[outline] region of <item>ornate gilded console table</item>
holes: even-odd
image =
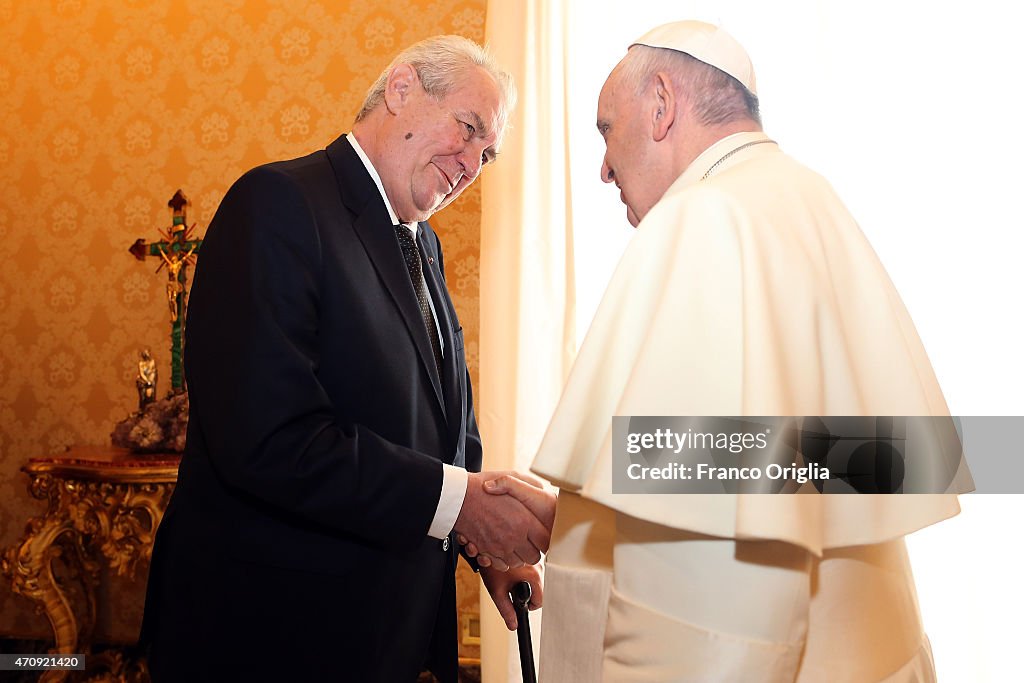
[[[75,447],[57,456],[31,459],[21,468],[30,478],[30,494],[49,503],[46,513],[29,521],[23,539],[2,554],[2,571],[11,581],[14,592],[33,600],[49,619],[55,636],[54,654],[88,653],[96,614],[96,591],[101,567],[104,563],[118,575],[133,578],[140,565],[148,566],[154,538],[176,480],[180,456],[172,454],[137,456],[116,447]],[[87,669],[104,668],[116,680],[136,679],[140,672],[117,651],[87,657]],[[48,683],[66,680],[70,671],[46,671],[39,680]]]

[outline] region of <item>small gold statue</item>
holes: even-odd
[[[140,359],[138,363],[138,375],[136,379],[136,383],[139,399],[139,413],[144,412],[146,406],[154,401],[156,396],[157,370],[156,363],[151,354],[150,350],[147,348],[140,351]]]

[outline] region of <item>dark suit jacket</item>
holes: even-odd
[[[481,452],[464,355],[462,330],[446,287],[439,240],[427,223],[421,223],[418,242],[444,345],[442,378],[438,374],[405,263],[381,195],[344,135],[324,150],[299,159],[262,166],[245,174],[227,193],[206,234],[193,283],[186,327],[185,368],[190,400],[188,437],[177,486],[155,542],[142,641],[150,647],[154,679],[297,680],[411,681],[425,663],[446,679],[453,676],[457,661],[453,549],[426,535],[440,496],[443,462],[480,471]]]

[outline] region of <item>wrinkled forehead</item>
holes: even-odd
[[[606,79],[599,94],[598,101],[598,111],[601,112],[605,110],[613,109],[617,99],[622,90],[622,67],[623,63],[621,60],[612,70]]]
[[[488,134],[500,132],[505,123],[506,108],[503,99],[503,94],[495,78],[482,67],[474,66],[469,68],[459,76],[455,86],[447,95],[444,102],[454,109],[475,113],[484,125]]]

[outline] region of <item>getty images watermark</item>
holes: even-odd
[[[925,494],[981,492],[1024,492],[1023,418],[874,416],[870,417],[613,417],[613,493],[730,493]]]

